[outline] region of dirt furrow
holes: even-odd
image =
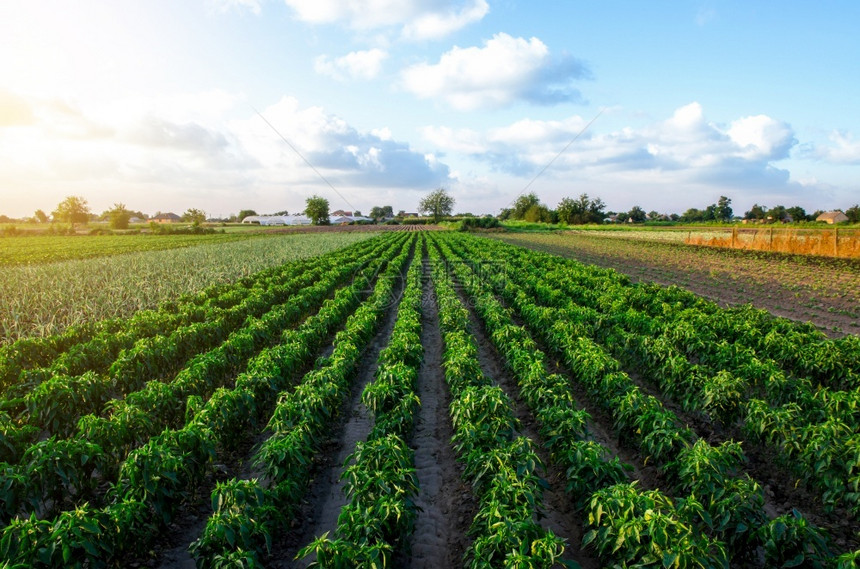
[[[438,316],[438,309],[429,278],[429,267],[425,260],[422,302],[422,332],[421,341],[424,348],[424,359],[419,370],[416,387],[420,405],[411,444],[415,451],[415,464],[419,487],[415,502],[420,509],[411,540],[410,554],[407,559],[402,559],[396,566],[416,569],[444,569],[462,566],[462,558],[469,543],[467,532],[476,510],[473,496],[469,488],[462,481],[460,467],[450,441],[454,433],[449,414],[450,394],[446,386],[442,366],[442,339]]]

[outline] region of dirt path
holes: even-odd
[[[419,487],[415,502],[420,509],[411,540],[410,555],[400,560],[395,566],[416,569],[443,569],[461,567],[463,555],[469,543],[467,532],[476,510],[472,493],[461,477],[462,471],[450,442],[453,430],[449,414],[450,394],[445,383],[442,361],[443,342],[439,326],[438,309],[429,276],[429,265],[425,258],[422,304],[422,330],[421,341],[424,348],[424,357],[417,379],[417,393],[421,403],[411,443],[415,451],[415,464]]]

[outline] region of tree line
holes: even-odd
[[[564,197],[554,209],[541,202],[537,194],[533,192],[519,196],[508,208],[503,208],[497,218],[501,220],[517,220],[546,223],[563,223],[568,225],[599,224],[606,222],[678,222],[687,223],[710,222],[729,222],[740,219],[767,222],[795,222],[814,221],[824,211],[818,210],[809,214],[800,206],[786,207],[781,204],[771,208],[756,203],[741,217],[735,215],[728,197],[722,196],[714,203],[702,208],[690,208],[682,214],[670,214],[648,211],[637,204],[625,212],[607,211],[605,204],[600,197],[592,198],[583,192],[578,198]],[[97,215],[92,212],[85,198],[78,196],[69,196],[57,205],[50,216],[40,208],[26,221],[44,223],[51,221],[65,222],[73,226],[94,221],[107,221],[112,229],[127,229],[132,218],[146,220],[150,217],[139,211],[132,211],[122,203],[115,203],[113,207]],[[438,188],[420,200],[418,211],[430,217],[436,222],[453,214],[455,200],[445,188]],[[307,197],[305,209],[298,213],[305,214],[316,226],[330,223],[329,200],[318,195]],[[375,223],[395,218],[393,206],[380,204],[370,210],[369,216]],[[208,218],[202,209],[190,208],[179,217],[181,221],[199,225]],[[217,221],[240,222],[246,217],[258,215],[253,209],[242,209],[237,214]],[[860,222],[860,205],[855,205],[843,211],[851,223]],[[0,214],[0,223],[19,222]],[[288,211],[284,210],[269,215],[288,215]],[[361,212],[353,211],[353,216],[361,216]],[[403,217],[406,212],[400,211],[397,216]],[[159,217],[162,212],[158,212],[152,217]]]
[[[500,220],[517,220],[546,223],[563,223],[569,225],[578,225],[591,223],[618,222],[642,223],[647,221],[691,223],[708,222],[730,222],[741,219],[777,222],[804,222],[814,221],[825,211],[819,210],[809,214],[801,206],[787,207],[780,205],[770,208],[756,203],[742,217],[736,216],[731,204],[732,200],[725,196],[720,196],[716,202],[703,208],[690,208],[682,214],[670,213],[660,213],[654,210],[647,212],[640,205],[634,205],[630,210],[621,212],[607,211],[604,203],[601,198],[590,198],[585,192],[577,198],[564,197],[554,209],[541,202],[537,194],[532,192],[518,197],[509,208],[504,208],[498,216]],[[850,208],[842,210],[852,223],[860,222],[860,205],[855,205]]]

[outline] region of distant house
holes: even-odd
[[[141,223],[145,221],[145,220],[135,216],[134,216],[130,218],[129,219],[129,223]]]
[[[816,219],[816,221],[822,221],[831,224],[840,223],[849,221],[849,217],[842,212],[838,211],[833,211],[820,214]]]
[[[419,217],[419,214],[416,212],[405,212],[404,210],[400,210],[397,215],[397,217]]]
[[[338,217],[351,217],[354,213],[350,211],[341,210],[337,210],[331,213],[331,217],[335,218]]]
[[[175,223],[181,221],[181,217],[171,212],[167,212],[150,218],[150,221],[158,223]]]

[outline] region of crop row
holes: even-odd
[[[201,291],[164,302],[158,310],[146,310],[137,312],[129,319],[118,318],[69,328],[62,333],[50,336],[21,339],[0,348],[0,389],[20,383],[29,384],[35,380],[42,382],[46,373],[77,375],[86,371],[105,369],[111,364],[120,350],[131,347],[138,339],[171,333],[178,326],[211,320],[227,309],[236,306],[254,292],[258,293],[284,283],[290,279],[303,279],[306,284],[312,281],[312,273],[325,274],[319,260],[347,259],[350,250],[312,260],[306,259],[260,271],[230,284],[213,284]]]
[[[378,279],[371,296],[347,319],[343,330],[336,334],[332,354],[318,361],[316,367],[304,376],[297,388],[280,392],[274,411],[266,427],[271,433],[255,453],[254,462],[263,474],[264,483],[257,479],[232,479],[217,486],[212,495],[213,511],[200,538],[189,547],[201,567],[260,567],[276,530],[285,528],[308,485],[314,456],[333,418],[337,415],[362,351],[372,338],[393,295],[396,275],[401,273],[410,253],[406,249],[390,262],[383,278]]]
[[[615,429],[619,436],[639,446],[641,452],[657,461],[677,491],[687,497],[678,501],[681,519],[717,541],[710,546],[717,555],[712,562],[719,567],[719,551],[725,546],[733,558],[751,557],[757,547],[763,547],[770,562],[797,559],[813,562],[830,557],[822,534],[794,513],[768,521],[764,511],[761,491],[757,484],[746,476],[737,476],[743,457],[738,444],[732,442],[714,448],[701,440],[694,442],[690,430],[676,427],[678,420],[653,398],[642,395],[611,358],[592,341],[585,337],[589,327],[578,324],[582,310],[537,307],[516,281],[534,285],[539,279],[535,274],[549,274],[546,267],[538,266],[532,275],[524,276],[524,272],[488,275],[496,288],[517,310],[526,323],[563,357],[576,378],[584,384],[591,397],[616,415]],[[646,499],[629,488],[614,497],[605,495],[591,504],[605,509],[607,502],[622,504],[631,500],[668,506],[666,502],[651,496]],[[469,258],[515,258],[514,251],[497,251],[472,245],[468,252]],[[707,558],[703,551],[692,548],[675,553],[688,559]],[[605,538],[612,533],[602,529],[591,537]],[[590,519],[603,518],[592,511]],[[646,529],[633,524],[638,533]],[[611,521],[626,517],[610,516]],[[495,318],[504,313],[496,309]],[[598,546],[605,554],[606,547]]]
[[[169,523],[210,470],[217,448],[232,448],[257,422],[261,413],[267,409],[278,393],[287,387],[295,374],[314,359],[317,350],[357,304],[371,282],[367,276],[358,275],[352,285],[339,289],[333,300],[327,300],[317,314],[307,319],[298,328],[285,330],[278,345],[263,351],[250,361],[246,370],[237,377],[234,388],[218,388],[204,404],[201,398],[190,397],[183,405],[188,410],[185,425],[177,430],[167,429],[130,453],[120,466],[118,480],[109,489],[103,507],[82,502],[75,510],[61,512],[55,519],[16,518],[6,527],[0,540],[0,558],[30,566],[85,563],[100,566],[143,547]],[[405,239],[385,239],[390,247],[374,262],[378,267],[403,246]]]
[[[471,484],[478,502],[478,510],[472,522],[469,532],[473,539],[466,553],[467,565],[472,568],[505,566],[536,567],[551,567],[557,563],[564,550],[564,540],[545,529],[537,522],[542,506],[542,465],[532,440],[519,434],[520,424],[514,415],[513,402],[483,371],[478,361],[478,347],[469,327],[469,310],[463,306],[441,261],[441,254],[435,246],[429,249],[433,266],[433,281],[443,341],[443,370],[452,398],[450,410],[454,432],[452,442],[463,467],[463,475]]]
[[[544,273],[552,286],[534,286],[530,291],[548,306],[573,306],[584,335],[597,336],[621,358],[634,361],[640,371],[669,396],[679,401],[686,409],[706,412],[719,421],[731,425],[738,419],[748,438],[765,442],[783,455],[785,464],[791,464],[799,476],[821,492],[825,510],[844,503],[856,516],[860,511],[860,455],[856,454],[860,440],[860,393],[855,388],[843,391],[818,383],[814,377],[787,375],[768,354],[758,354],[744,339],[755,336],[752,332],[736,333],[727,340],[719,332],[740,327],[736,314],[747,314],[746,329],[751,330],[759,323],[770,328],[767,337],[773,347],[799,335],[786,320],[761,318],[758,310],[721,310],[682,291],[639,285],[633,287],[601,277],[598,287],[589,268],[547,257],[546,266],[539,269],[532,264],[531,274]],[[819,338],[817,332],[807,334],[807,352],[841,354],[848,358],[857,338],[833,341]],[[843,366],[832,372],[837,380],[823,382],[835,385],[857,376],[857,367]],[[831,368],[826,364],[817,373]]]
[[[223,243],[203,243],[196,246],[168,250],[131,253],[107,257],[28,266],[9,267],[0,272],[0,346],[10,345],[19,339],[62,334],[69,326],[86,328],[99,321],[116,318],[128,318],[141,310],[147,310],[218,283],[231,283],[272,267],[278,267],[296,260],[320,255],[372,237],[372,233],[329,233],[321,235],[273,235]],[[62,238],[70,243],[78,240]]]
[[[122,461],[132,449],[141,446],[152,436],[169,427],[174,428],[182,424],[190,406],[186,402],[190,398],[208,397],[232,375],[243,368],[249,358],[260,348],[279,339],[282,330],[322,302],[333,289],[353,274],[364,261],[358,260],[355,266],[344,265],[340,272],[334,271],[312,286],[306,288],[280,309],[270,311],[263,319],[250,319],[247,326],[236,331],[220,346],[197,357],[169,383],[151,381],[141,390],[131,394],[124,400],[113,400],[108,418],[89,414],[78,421],[76,436],[69,440],[50,438],[35,443],[25,450],[19,464],[3,466],[6,477],[3,505],[6,517],[25,511],[40,511],[44,515],[86,499],[93,499],[100,481],[113,479]],[[73,426],[76,407],[69,406],[65,414]],[[366,261],[375,258],[381,251],[374,249],[366,253]],[[90,404],[86,398],[80,398],[81,404]]]
[[[538,420],[543,437],[554,461],[564,468],[568,481],[567,490],[571,495],[578,511],[582,512],[594,528],[585,536],[584,544],[592,544],[604,562],[626,566],[654,561],[682,566],[720,567],[725,564],[725,548],[698,531],[668,497],[658,491],[641,491],[628,481],[627,472],[631,468],[615,458],[610,459],[610,451],[592,439],[587,427],[590,417],[587,412],[578,410],[569,382],[564,377],[547,372],[544,354],[524,328],[515,324],[511,312],[502,306],[478,273],[446,247],[449,265],[471,299],[492,341],[515,376],[522,396]]]
[[[324,534],[302,549],[296,557],[316,556],[311,566],[326,567],[391,567],[393,553],[404,545],[412,533],[418,512],[413,500],[418,488],[414,464],[414,452],[407,443],[413,428],[416,409],[420,403],[415,392],[415,385],[423,355],[421,342],[422,268],[421,258],[423,238],[410,268],[392,332],[387,346],[380,352],[374,381],[367,385],[362,394],[362,402],[374,415],[374,425],[366,440],[357,444],[354,452],[347,458],[342,476],[349,501],[341,510],[334,539]]]
[[[283,328],[302,314],[306,301],[328,295],[329,289],[315,290],[308,286],[324,278],[333,286],[348,277],[357,264],[344,265],[341,259],[335,259],[302,275],[302,266],[281,277],[294,276],[285,283],[240,290],[246,292],[238,303],[228,308],[213,307],[204,312],[205,320],[171,330],[167,327],[141,338],[117,354],[112,350],[99,350],[107,344],[99,337],[74,347],[89,348],[95,343],[100,354],[98,361],[87,356],[88,370],[76,376],[68,376],[68,366],[63,365],[58,372],[56,362],[68,363],[68,358],[58,358],[53,365],[45,370],[47,378],[20,399],[23,409],[15,418],[21,426],[19,432],[7,432],[4,437],[18,441],[26,440],[21,431],[37,432],[37,428],[51,435],[67,436],[73,432],[78,419],[88,413],[100,414],[105,403],[116,403],[122,396],[143,388],[146,381],[155,379],[165,381],[182,367],[200,368],[201,355],[218,346],[221,351],[237,342],[227,340],[238,333],[253,331],[252,346],[273,338],[273,331]],[[29,370],[21,374],[31,378],[41,370]],[[244,354],[235,354],[241,362]],[[8,410],[13,400],[6,400]],[[113,338],[129,335],[118,333]],[[86,350],[74,350],[78,355]],[[237,295],[230,295],[232,302]],[[106,369],[108,373],[97,373]]]

